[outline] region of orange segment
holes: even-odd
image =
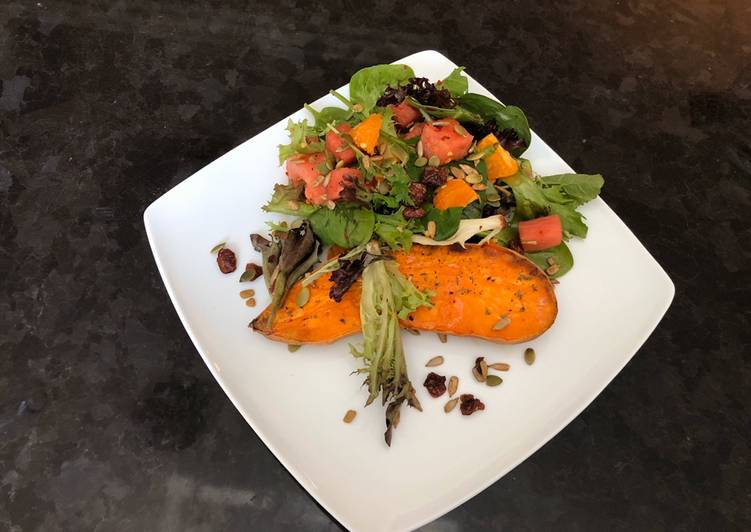
[[[491,133],[482,139],[477,145],[477,150],[480,151],[494,144],[498,144],[498,148],[485,158],[488,174],[488,179],[492,181],[516,174],[518,170],[518,164],[508,151],[503,148],[498,142],[497,138]]]
[[[375,151],[380,133],[382,122],[382,116],[377,113],[373,113],[352,129],[351,136],[356,146],[367,153],[372,155]]]
[[[446,184],[437,189],[433,201],[434,206],[440,210],[445,210],[452,207],[464,207],[479,198],[478,194],[472,189],[470,185],[463,180],[459,179],[451,179],[446,182]]]

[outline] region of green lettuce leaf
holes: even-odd
[[[363,107],[363,112],[368,113],[375,106],[377,101],[387,87],[390,86],[394,87],[401,83],[405,82],[414,75],[412,68],[406,65],[377,65],[361,69],[352,76],[349,87],[350,91],[350,100],[354,103],[360,103]]]
[[[436,84],[439,89],[447,89],[455,99],[467,93],[468,89],[468,78],[462,74],[464,67],[456,67],[448,77]]]
[[[290,139],[290,143],[286,145],[278,145],[279,155],[279,164],[281,165],[289,158],[297,154],[306,154],[323,151],[323,144],[319,142],[315,142],[309,143],[306,139],[310,136],[317,136],[317,132],[308,125],[306,118],[297,123],[289,120],[286,128],[289,133]]]

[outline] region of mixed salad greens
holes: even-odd
[[[401,272],[389,253],[400,250],[409,251],[413,243],[430,246],[496,243],[525,255],[555,280],[571,270],[574,261],[566,242],[573,237],[586,238],[587,226],[577,208],[598,195],[604,181],[600,175],[572,174],[538,176],[523,155],[531,142],[531,131],[523,110],[468,91],[468,79],[459,67],[436,83],[416,76],[408,65],[376,65],[360,70],[351,77],[349,98],[331,90],[342,106],[315,109],[306,104],[312,118],[288,123],[290,143],[279,146],[279,163],[285,165],[289,183],[276,185],[265,211],[297,217],[293,222],[270,223],[271,237],[253,235],[253,246],[262,253],[264,277],[272,296],[271,322],[293,284],[302,281],[296,303],[305,305],[307,287],[323,274],[332,276],[331,300],[337,301],[361,277],[360,316],[364,341],[362,348],[352,347],[352,355],[362,359],[368,394],[367,405],[379,396],[386,407],[386,440],[389,445],[402,403],[420,408],[407,372],[399,322],[420,306],[431,306],[431,293],[419,291]],[[334,246],[329,259],[320,264],[320,255],[327,246]]]

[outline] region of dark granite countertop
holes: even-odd
[[[0,2],[0,531],[146,530],[335,530],[339,528],[273,457],[229,402],[204,366],[174,312],[156,270],[142,225],[142,211],[155,198],[217,157],[349,77],[358,67],[392,60],[429,47],[445,53],[502,98],[525,109],[535,130],[577,169],[606,175],[605,199],[671,275],[678,292],[664,321],[626,368],[588,409],[534,456],[472,500],[426,527],[428,531],[514,530],[751,530],[751,403],[751,11],[746,0],[510,2],[459,7],[460,3],[346,2],[337,10],[284,0],[255,6],[242,1]]]

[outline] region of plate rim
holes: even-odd
[[[208,369],[232,404],[276,459],[323,509],[349,530],[354,530],[353,524],[343,517],[323,499],[307,476],[289,463],[261,429],[257,427],[254,418],[244,409],[218,373],[195,334],[184,310],[178,302],[174,286],[167,273],[154,233],[154,218],[161,205],[167,201],[174,191],[186,183],[192,178],[260,135],[286,121],[301,110],[297,110],[290,115],[260,131],[204,166],[166,191],[147,206],[142,215],[149,245],[163,284],[182,325]],[[437,519],[463,504],[505,476],[549,442],[584,411],[604,390],[633,358],[646,342],[660,323],[673,302],[675,294],[675,285],[665,270],[611,207],[602,198],[597,198],[619,224],[623,227],[637,249],[651,261],[667,291],[655,307],[658,312],[657,317],[652,325],[646,328],[630,353],[614,366],[607,379],[603,379],[601,385],[595,386],[594,392],[576,406],[570,415],[552,429],[545,432],[538,445],[532,446],[487,481],[483,481],[453,502],[403,528],[396,530],[414,530]],[[406,56],[392,63],[404,63],[432,55],[457,67],[454,62],[437,50],[427,49]],[[542,138],[535,134],[538,141],[563,160]],[[472,78],[486,92],[493,94],[476,80]],[[567,167],[573,172],[568,163],[564,160]]]

